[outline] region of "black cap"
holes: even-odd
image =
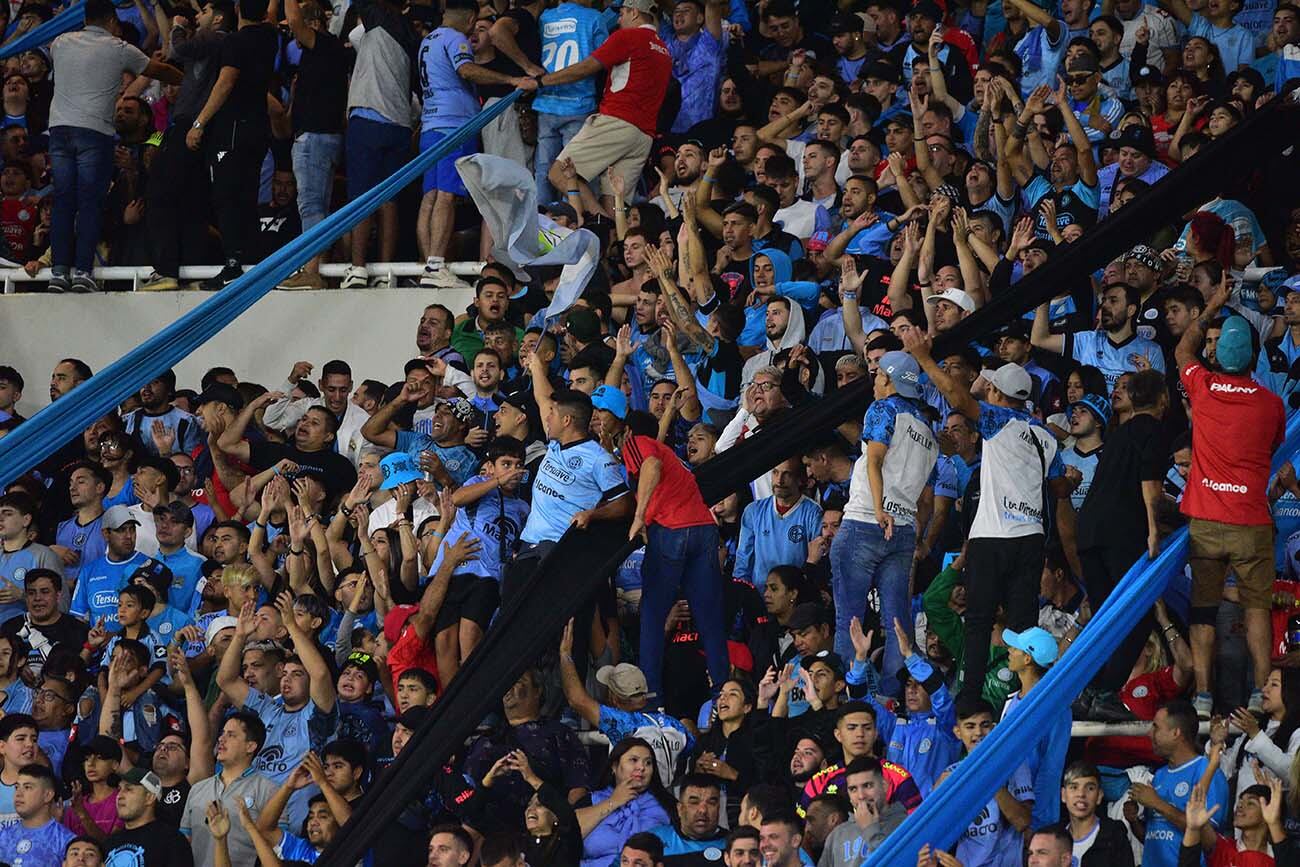
[[[152,513],[156,516],[167,515],[174,521],[193,527],[195,520],[192,509],[181,501],[177,500],[165,505],[154,506]]]
[[[424,706],[414,706],[409,708],[397,718],[396,722],[411,731],[416,731],[427,719],[431,713],[431,708]]]
[[[215,401],[228,405],[232,410],[237,411],[242,410],[245,401],[236,389],[224,383],[214,382],[199,395],[194,403],[195,409],[206,403]]]
[[[812,626],[831,623],[830,617],[824,606],[817,603],[803,603],[795,607],[786,624],[788,630],[802,630]]]
[[[943,22],[943,13],[938,4],[933,0],[918,0],[907,13],[909,15],[919,15],[929,18],[937,23]]]
[[[899,68],[888,62],[881,60],[866,64],[860,69],[857,77],[864,80],[874,78],[900,85],[902,81],[902,74]]]
[[[1151,130],[1143,126],[1133,125],[1123,130],[1117,140],[1118,147],[1129,147],[1139,151],[1151,158],[1156,157],[1156,152],[1153,134]]]
[[[831,17],[829,27],[827,32],[831,35],[843,33],[861,33],[864,29],[863,19],[858,15],[853,13],[837,13]]]
[[[578,218],[577,213],[573,206],[564,201],[556,201],[544,205],[541,210],[548,216],[555,218],[566,218],[572,221],[576,222]]]
[[[149,454],[145,454],[136,460],[136,469],[147,468],[153,469],[164,476],[169,490],[174,490],[179,485],[180,479],[179,470],[173,462],[168,459]]]
[[[823,650],[814,655],[806,656],[801,659],[801,668],[810,669],[813,664],[819,662],[826,664],[839,677],[844,677],[847,670],[843,658],[833,651]]]
[[[128,584],[133,583],[137,577],[143,577],[148,580],[156,576],[162,576],[166,578],[166,585],[170,586],[175,577],[169,567],[157,559],[149,558],[132,572],[128,579]]]
[[[1023,318],[1018,318],[1010,321],[1000,332],[1001,336],[1006,337],[1011,337],[1027,341],[1030,340],[1031,330],[1031,321]]]
[[[1148,65],[1144,65],[1139,69],[1134,77],[1133,82],[1135,86],[1139,85],[1148,84],[1159,86],[1163,85],[1164,79],[1160,70]]]

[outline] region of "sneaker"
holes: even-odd
[[[1247,707],[1247,709],[1253,713],[1259,714],[1263,714],[1264,710],[1262,706],[1262,693],[1260,689],[1253,689]]]
[[[71,273],[71,277],[68,291],[75,293],[95,293],[99,291],[99,287],[91,273],[74,268]]]
[[[1079,695],[1071,705],[1071,712],[1073,720],[1090,720],[1092,705],[1095,699],[1097,692],[1093,687],[1089,686],[1084,688]]]
[[[449,271],[442,257],[429,257],[419,281],[420,287],[428,289],[433,288],[462,288],[468,285]]]
[[[318,290],[326,288],[325,282],[319,273],[314,273],[301,270],[278,284],[277,288],[283,290]]]
[[[1121,700],[1118,694],[1112,691],[1098,691],[1091,704],[1089,718],[1094,721],[1103,722],[1122,722],[1133,721],[1138,719]]]
[[[360,289],[369,288],[370,282],[368,273],[365,267],[353,265],[347,268],[340,286],[341,289]]]
[[[1211,718],[1213,707],[1213,701],[1210,693],[1201,692],[1196,694],[1192,702],[1199,719],[1206,720]]]
[[[241,266],[232,260],[228,260],[226,264],[216,276],[200,282],[200,288],[205,291],[218,291],[244,274]]]
[[[69,291],[70,287],[70,281],[67,267],[59,267],[52,270],[52,274],[47,284],[47,291],[54,293],[65,293]]]
[[[137,291],[147,292],[170,291],[178,291],[179,285],[177,278],[161,275],[157,272],[152,272],[145,283],[138,286]]]

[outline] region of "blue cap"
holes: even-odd
[[[1089,393],[1083,396],[1080,400],[1073,403],[1069,407],[1071,411],[1076,407],[1082,407],[1092,412],[1104,428],[1108,424],[1111,413],[1111,405],[1105,396]]]
[[[1033,627],[1018,633],[1006,628],[1001,635],[1006,644],[1029,655],[1038,666],[1046,668],[1056,661],[1058,653],[1058,646],[1055,638],[1045,630],[1039,627]]]
[[[1215,349],[1215,357],[1220,368],[1225,372],[1232,374],[1242,373],[1250,369],[1254,360],[1254,352],[1251,328],[1243,317],[1234,315],[1228,317],[1224,324]]]
[[[383,458],[379,464],[383,475],[383,480],[380,486],[380,490],[389,490],[401,484],[418,480],[423,477],[413,456],[406,452],[394,452]]]
[[[889,377],[898,393],[904,397],[916,399],[921,396],[920,381],[920,369],[916,360],[909,354],[903,351],[896,350],[885,353],[880,359],[879,366]]]
[[[594,390],[591,396],[591,401],[594,408],[604,410],[609,412],[619,419],[625,419],[627,412],[627,400],[622,391],[608,385],[601,385]]]

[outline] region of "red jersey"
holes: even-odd
[[[886,802],[903,804],[910,815],[920,805],[922,798],[918,786],[908,771],[894,763],[881,759],[882,773],[886,787]],[[806,817],[806,809],[813,799],[822,794],[842,793],[847,796],[845,768],[836,763],[816,773],[805,785],[800,797],[797,812],[802,817]]]
[[[26,199],[6,199],[0,200],[0,230],[16,258],[24,261],[38,221],[38,209],[35,203]]]
[[[422,668],[438,679],[438,672],[436,656],[430,642],[425,640],[408,622],[403,628],[397,640],[390,649],[387,659],[393,684],[396,684],[404,671],[413,668]]]
[[[1247,376],[1211,372],[1197,361],[1185,366],[1180,375],[1192,408],[1192,462],[1180,510],[1189,517],[1235,525],[1272,525],[1267,492],[1273,453],[1283,440],[1285,432],[1285,411],[1279,397]]]
[[[703,500],[694,476],[681,462],[675,453],[658,441],[642,435],[631,435],[625,439],[622,449],[623,462],[630,475],[638,475],[644,462],[651,457],[659,459],[661,465],[660,480],[652,494],[646,512],[646,525],[656,524],[669,529],[679,529],[696,526],[710,526],[714,524],[712,513]]]
[[[1168,701],[1182,696],[1185,691],[1179,688],[1173,676],[1173,667],[1168,667],[1133,678],[1120,690],[1120,700],[1139,720],[1153,720],[1157,709]],[[1114,735],[1088,738],[1085,748],[1085,757],[1094,763],[1131,765],[1136,764],[1157,765],[1165,761],[1155,755],[1149,735]]]
[[[672,65],[670,53],[651,24],[632,28],[623,28],[614,32],[592,55],[607,71],[605,89],[599,108],[600,112],[626,121],[652,137],[656,135],[658,114],[666,93]]]
[[[1206,859],[1210,867],[1274,867],[1275,863],[1274,857],[1264,852],[1245,850],[1240,850],[1235,840],[1219,834],[1217,838],[1216,845]]]

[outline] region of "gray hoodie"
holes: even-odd
[[[907,817],[906,807],[899,803],[888,803],[875,824],[864,830],[857,825],[852,816],[833,830],[826,842],[818,867],[860,867],[868,855],[880,846],[883,842]]]

